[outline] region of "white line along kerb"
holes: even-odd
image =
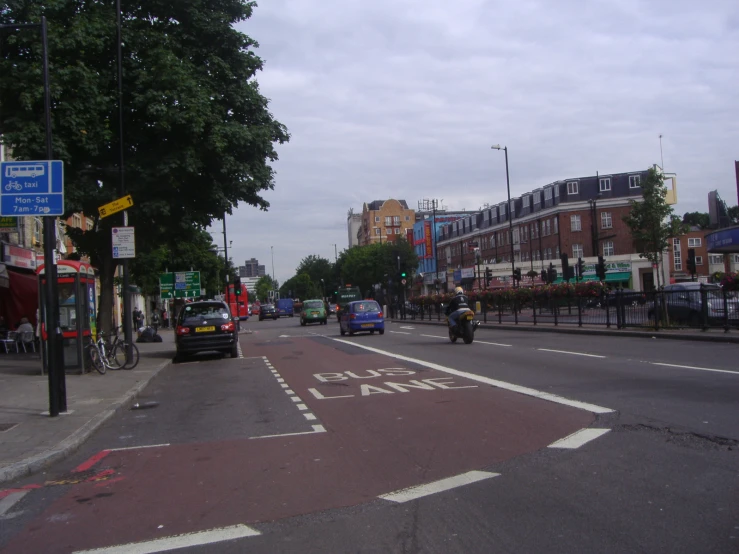
[[[446,373],[514,392],[587,411],[593,413],[601,414],[614,412],[616,410],[592,404],[569,399],[553,394],[474,374],[446,367],[441,365],[379,349],[354,342],[332,337],[325,337],[331,340],[391,357],[397,359],[417,364]]]

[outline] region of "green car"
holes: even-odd
[[[327,324],[327,314],[324,302],[318,298],[314,300],[307,300],[303,302],[303,304],[300,316],[300,322],[303,327],[308,323],[313,323],[318,322],[322,324]]]

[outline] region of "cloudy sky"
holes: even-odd
[[[660,162],[660,133],[665,170],[678,174],[679,203],[675,212],[707,211],[707,193],[715,188],[731,206],[737,203],[733,161],[739,158],[739,2],[732,0],[508,0],[261,0],[252,19],[238,26],[261,44],[258,53],[266,63],[257,79],[275,117],[288,127],[292,140],[278,149],[276,188],[265,196],[272,206],[267,213],[243,205],[226,219],[235,264],[256,256],[271,274],[273,245],[275,277],[281,282],[292,276],[299,261],[310,253],[333,259],[335,243],[340,251],[347,247],[347,210],[361,212],[363,201],[401,197],[413,208],[421,198],[441,198],[446,208],[471,210],[506,198],[504,156],[489,147],[498,143],[508,146],[513,197],[559,179],[638,170]]]

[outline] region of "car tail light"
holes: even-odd
[[[233,322],[229,322],[229,323],[222,325],[221,326],[221,330],[224,331],[228,332],[232,332],[235,330],[235,326]]]
[[[383,318],[383,314],[382,312],[378,312],[377,315],[378,319],[382,319]]]
[[[350,319],[354,320],[355,318],[356,320],[356,314],[350,314]]]
[[[189,334],[190,330],[189,327],[178,326],[176,329],[176,334],[179,335],[184,335]]]

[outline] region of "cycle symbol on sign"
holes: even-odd
[[[5,186],[5,190],[8,191],[14,190],[18,191],[22,191],[23,187],[19,182],[15,181],[10,181],[12,182],[8,182]]]

